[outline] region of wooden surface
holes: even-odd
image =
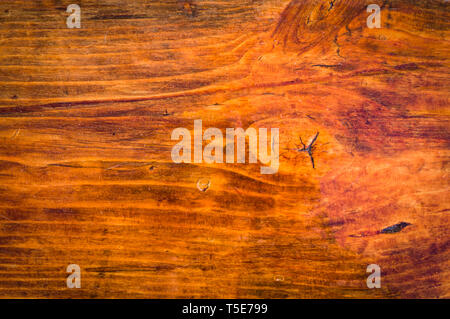
[[[373,0],[323,1],[256,0],[176,1],[62,0],[22,1],[0,1],[0,298],[446,298],[450,297],[449,246],[449,4],[444,1]],[[174,164],[171,159],[171,131],[177,127],[193,128],[194,119],[203,119],[203,127],[280,127],[280,169],[277,175],[261,175],[257,164]],[[307,154],[289,151],[300,139],[308,139],[320,132],[314,153],[317,168],[313,169]],[[66,7],[76,1],[82,8],[81,30],[66,28]],[[366,266],[375,263],[382,268],[382,289],[366,288]],[[366,6],[377,2],[382,8],[382,28],[368,30]],[[66,268],[70,264],[80,264],[82,289],[66,288]],[[412,225],[392,234],[379,233],[382,229],[404,221]],[[199,191],[195,185],[201,177],[212,182],[206,192]]]

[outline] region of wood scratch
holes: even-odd
[[[17,128],[11,137],[11,139],[14,139],[18,137],[20,133],[21,129],[19,128],[18,130]]]

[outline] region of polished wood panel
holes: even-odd
[[[0,298],[450,298],[449,247],[449,5],[446,1],[279,0],[106,1],[79,0],[82,17],[80,30],[66,28],[67,6],[76,1],[54,0],[30,1],[0,1]],[[280,170],[275,175],[260,175],[260,164],[173,164],[171,131],[179,126],[193,129],[194,119],[203,119],[203,127],[280,128]],[[377,263],[382,268],[382,289],[366,288],[366,266]],[[66,288],[66,268],[70,264],[80,264],[82,289]],[[377,3],[381,6],[382,28],[367,29],[367,4]],[[319,132],[313,151],[315,169],[307,153],[293,150],[300,140],[308,141]],[[196,187],[200,178],[211,182],[204,193]],[[401,222],[411,224],[406,227],[385,229]]]

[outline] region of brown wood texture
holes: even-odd
[[[0,6],[0,298],[450,298],[449,245],[449,5],[446,1],[372,0],[323,1],[271,0],[138,1],[50,0],[32,1],[2,0]],[[193,129],[194,119],[203,119],[203,127],[280,128],[280,169],[276,175],[261,175],[257,164],[173,164],[171,131],[178,126]],[[309,139],[320,131],[314,150],[315,170],[306,154],[289,150],[300,140]],[[382,289],[366,288],[366,266],[377,263],[382,269]],[[81,5],[81,29],[66,28],[66,7],[73,2]],[[70,264],[80,264],[82,289],[66,288],[66,268]],[[381,29],[368,29],[366,6],[372,2],[381,5]],[[403,221],[412,225],[392,234],[379,233],[383,229]],[[200,178],[211,181],[208,191],[200,192],[195,185]]]

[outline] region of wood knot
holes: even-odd
[[[202,192],[206,192],[209,188],[211,184],[210,180],[206,178],[200,178],[197,182],[197,188]]]
[[[406,227],[412,225],[412,224],[405,222],[400,222],[400,223],[390,226],[381,230],[380,232],[384,234],[388,234],[395,233],[399,232]]]
[[[189,17],[193,17],[197,16],[197,7],[195,3],[192,2],[194,1],[180,1],[179,3],[183,14]]]

